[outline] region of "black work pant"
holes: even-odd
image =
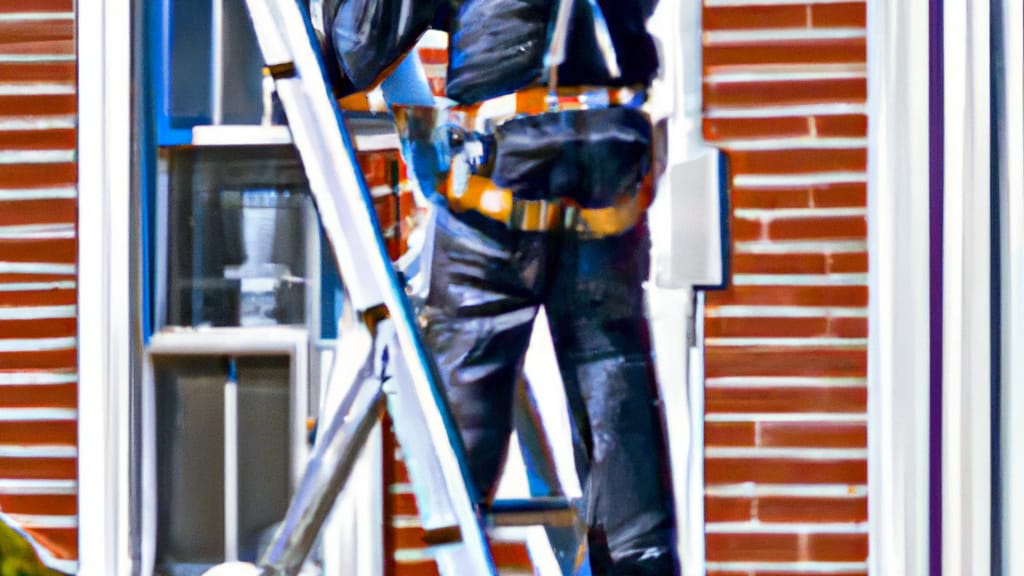
[[[674,517],[664,433],[658,403],[642,286],[650,268],[647,229],[643,223],[619,235],[593,239],[569,230],[521,233],[471,211],[455,215],[442,208],[437,215],[429,291],[419,309],[425,340],[434,353],[451,410],[467,451],[469,468],[482,494],[490,495],[496,487],[512,431],[514,391],[539,306],[545,306],[575,430],[586,450],[577,456],[577,469],[584,487],[590,533],[591,564],[594,574],[673,575]],[[528,183],[530,197],[569,196],[586,206],[634,192],[646,169],[649,133],[634,111],[588,118],[561,113],[507,122],[499,133],[492,179],[519,194],[517,182]]]

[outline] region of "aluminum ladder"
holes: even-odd
[[[246,0],[255,33],[287,118],[292,137],[308,177],[311,193],[350,301],[361,321],[340,336],[328,386],[346,391],[334,411],[321,414],[318,437],[302,480],[297,488],[284,521],[258,563],[262,575],[297,575],[370,433],[385,409],[390,411],[418,501],[423,529],[443,576],[481,576],[498,573],[487,541],[487,527],[546,525],[552,542],[562,542],[563,574],[586,574],[585,532],[577,502],[564,497],[556,485],[545,497],[484,503],[471,481],[461,440],[443,399],[440,382],[429,353],[423,345],[405,289],[387,254],[366,182],[358,168],[352,137],[348,134],[325,72],[318,41],[303,7],[298,0]],[[524,433],[532,450],[544,452],[543,430]],[[550,468],[538,474],[558,482]],[[544,461],[543,453],[531,461]],[[529,395],[522,400],[529,408]]]

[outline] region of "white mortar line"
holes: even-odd
[[[822,461],[843,460],[867,460],[867,449],[839,448],[802,448],[780,447],[707,447],[704,451],[705,458],[732,458],[755,459],[782,459]]]
[[[819,317],[828,318],[867,318],[867,307],[814,307],[792,306],[757,306],[735,305],[723,305],[714,307],[707,307],[704,317],[713,318],[717,317],[726,318],[815,318]]]
[[[758,422],[787,423],[836,423],[867,422],[867,414],[862,412],[850,413],[823,413],[817,412],[795,413],[705,413],[705,423],[735,423]]]
[[[868,534],[869,526],[867,522],[845,523],[838,522],[832,523],[815,523],[811,522],[793,523],[771,523],[755,521],[747,522],[707,522],[705,531],[710,534],[738,533],[757,534]]]
[[[53,408],[0,408],[0,422],[15,422],[46,421],[72,421],[77,419],[77,410],[73,409]]]
[[[869,492],[866,485],[831,484],[768,484],[742,483],[740,484],[721,484],[705,486],[705,495],[712,497],[722,497],[726,498],[739,497],[796,497],[819,498],[865,498]]]
[[[718,30],[706,31],[703,35],[705,45],[744,43],[802,41],[858,39],[866,38],[866,29],[861,27],[811,28],[797,28],[753,29]]]
[[[789,117],[820,116],[861,115],[867,115],[867,108],[864,104],[844,103],[824,103],[820,104],[810,104],[779,106],[762,106],[752,105],[748,107],[712,107],[704,111],[704,117],[708,119],[735,119]]]
[[[0,321],[5,320],[26,320],[49,319],[57,319],[72,318],[76,317],[77,309],[76,305],[66,305],[64,306],[40,306],[18,307],[0,307]],[[2,384],[6,376],[11,376],[17,374],[0,373],[0,384]]]
[[[73,199],[77,198],[77,189],[73,186],[61,187],[30,189],[0,189],[0,202],[12,202],[38,200],[47,199]]]
[[[811,240],[809,241],[752,241],[736,242],[734,246],[736,253],[761,254],[800,254],[861,253],[867,251],[867,242],[862,240],[846,241],[831,241]]]
[[[817,348],[821,347],[834,348],[867,348],[867,338],[843,338],[827,337],[787,338],[765,337],[737,337],[735,338],[705,338],[705,346],[716,347],[798,347]]]
[[[866,378],[818,377],[718,377],[705,380],[705,387],[709,389],[756,388],[863,388],[867,386]]]

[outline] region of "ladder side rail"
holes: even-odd
[[[411,309],[388,257],[378,228],[367,185],[358,170],[355,152],[338,108],[327,85],[322,64],[314,47],[316,40],[296,0],[247,0],[254,27],[267,63],[276,77],[276,84],[296,144],[310,180],[310,188],[335,258],[355,307],[363,312],[384,305],[393,321],[400,348],[404,353],[413,391],[424,408],[423,413],[445,481],[454,514],[458,519],[462,542],[472,551],[473,565],[466,567],[474,574],[491,574],[495,572],[482,522],[475,504],[479,501],[465,459],[461,439],[447,410],[430,355],[420,339]]]

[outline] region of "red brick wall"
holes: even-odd
[[[77,361],[76,356],[76,164],[74,158],[77,101],[73,0],[35,0],[28,2],[1,0],[0,5],[0,510],[60,559],[77,558],[76,452]]]
[[[840,571],[844,574],[867,574],[866,343],[867,334],[866,109],[865,1],[809,1],[798,4],[704,0],[704,74],[705,136],[729,152],[733,174],[731,226],[733,265],[730,290],[708,294],[705,322],[706,370],[705,419],[706,557],[709,575],[724,576]]]

